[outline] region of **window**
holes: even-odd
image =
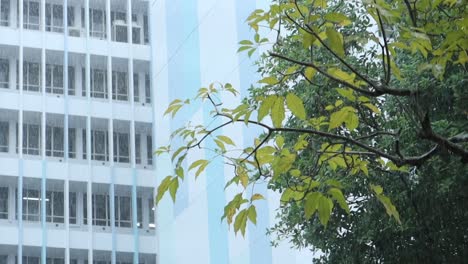
[[[149,44],[149,33],[148,16],[146,15],[144,15],[143,20],[143,26],[144,38],[144,42],[145,44]]]
[[[69,128],[68,131],[69,131],[68,140],[68,144],[69,158],[76,158],[76,132],[75,128]]]
[[[104,11],[105,10],[90,9],[89,11],[90,27],[89,32],[90,30],[90,36],[102,39],[106,38],[106,33],[105,29],[106,21],[106,15]]]
[[[131,201],[131,197],[123,196],[115,196],[115,223],[116,227],[131,227],[132,225],[132,212]]]
[[[74,67],[72,66],[68,66],[68,95],[75,95],[75,74]]]
[[[153,155],[152,142],[152,138],[151,136],[147,136],[147,163],[148,165],[152,165]]]
[[[29,0],[25,0],[23,4],[23,28],[28,29],[39,30],[40,21],[39,16],[40,12],[39,11],[39,2]]]
[[[64,157],[64,135],[63,128],[61,127],[54,127],[46,126],[46,155],[48,156],[59,157]]]
[[[64,223],[64,196],[63,192],[51,191],[47,191],[46,194],[46,222],[60,223]]]
[[[40,83],[40,68],[39,63],[30,62],[24,61],[23,66],[23,89],[27,91],[39,91]]]
[[[135,44],[140,44],[141,42],[141,27],[137,26],[132,26],[132,43]]]
[[[39,155],[40,147],[40,127],[39,125],[27,124],[23,124],[23,154],[32,155]]]
[[[142,225],[143,217],[142,204],[142,200],[139,196],[137,199],[137,227],[139,228],[143,228],[143,223]]]
[[[46,67],[46,91],[47,93],[60,94],[64,94],[63,81],[63,66],[61,65],[53,65],[47,64]]]
[[[82,145],[83,155],[83,159],[86,160],[87,158],[87,143],[86,145],[87,140],[86,133],[86,129],[83,129],[82,132]]]
[[[145,74],[145,89],[146,103],[151,103],[151,93],[150,78],[149,74]]]
[[[0,122],[0,152],[8,152],[9,148],[9,123],[7,122]]]
[[[0,59],[0,88],[8,89],[9,87],[9,61],[6,59]]]
[[[31,189],[23,189],[23,202],[22,200],[23,206],[23,220],[30,221],[40,221],[41,210],[40,209],[40,203],[41,199],[39,190]]]
[[[125,133],[114,132],[113,136],[114,148],[115,153],[114,154],[114,162],[125,163],[129,163],[129,134]]]
[[[47,258],[46,261],[47,264],[63,264],[65,263],[63,258]]]
[[[91,133],[91,159],[94,160],[103,161],[107,161],[109,160],[108,147],[108,133],[105,131],[92,130]],[[83,138],[82,143],[83,141],[83,159],[86,159],[87,146],[86,141],[86,131],[84,128],[82,134]]]
[[[0,264],[7,264],[8,262],[8,256],[4,255],[1,255],[0,258]]]
[[[72,224],[77,224],[77,204],[76,193],[74,192],[70,192],[69,195],[69,223]]]
[[[110,215],[109,196],[106,194],[94,194],[92,195],[93,215],[93,225],[102,226],[110,226]]]
[[[128,81],[127,74],[128,73],[124,72],[113,71],[112,74],[112,98],[115,100],[127,101],[128,99]]]
[[[140,134],[135,134],[135,156],[136,164],[141,164],[141,138]]]
[[[63,33],[63,6],[61,5],[55,4],[51,4],[47,3],[46,6],[46,31],[57,32],[61,33],[62,31]]]
[[[107,93],[106,88],[107,80],[105,70],[97,69],[91,69],[91,97],[100,98],[107,98]]]
[[[73,6],[68,6],[67,9],[67,23],[68,27],[74,27],[75,23],[75,19],[74,8]]]
[[[120,42],[124,42],[124,43],[128,42],[126,17],[126,13],[124,12],[120,12],[112,11],[111,14],[112,34],[112,40],[115,41]]]
[[[9,26],[10,10],[10,0],[1,0],[0,5],[1,5],[0,12],[0,26]]]
[[[85,97],[87,96],[86,85],[86,71],[84,67],[82,69],[81,79],[82,87],[82,96]]]
[[[134,102],[139,102],[139,75],[138,73],[134,73],[133,78],[134,97]]]
[[[155,213],[154,201],[151,197],[148,201],[148,205],[149,219],[148,228],[151,229],[155,229],[155,217],[154,213]]]
[[[22,263],[25,264],[40,264],[40,259],[39,257],[23,256],[22,259]],[[47,263],[49,263],[48,261]]]
[[[8,187],[0,187],[0,219],[8,219],[8,209],[9,195],[9,191]]]

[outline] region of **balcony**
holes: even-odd
[[[61,2],[45,0],[45,14],[42,14],[39,0],[23,0],[23,23],[22,27],[27,30],[33,30],[37,31],[42,30],[43,15],[45,18],[44,31],[63,34],[65,23],[67,23],[68,30],[67,34],[72,37],[84,37],[86,33],[86,12],[89,16],[89,34],[91,38],[105,40],[109,37],[111,37],[111,41],[129,43],[127,28],[127,15],[129,11],[127,9],[127,1],[123,0],[110,1],[112,6],[108,7],[105,0],[100,0],[90,1],[88,13],[85,9],[85,5],[84,1],[70,1],[65,11]],[[149,45],[148,5],[148,1],[136,0],[132,0],[131,12],[132,43],[140,45]],[[0,26],[17,28],[19,19],[18,9],[11,0],[1,0]],[[111,15],[111,23],[109,26],[107,20],[108,8]],[[66,19],[63,18],[66,10]],[[110,36],[106,32],[112,32]]]

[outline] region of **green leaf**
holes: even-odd
[[[278,135],[277,137],[276,135],[275,142],[278,147],[278,148],[282,148],[284,144],[284,137],[280,135]]]
[[[319,201],[323,195],[321,193],[317,192],[312,192],[306,196],[304,206],[305,215],[306,219],[310,219],[315,212],[318,208]]]
[[[288,107],[295,116],[302,120],[305,120],[306,118],[306,114],[302,99],[299,98],[299,97],[292,93],[288,93],[286,97],[286,103]]]
[[[259,81],[259,83],[262,83],[270,85],[274,85],[280,82],[278,80],[276,77],[272,76],[267,76],[269,77],[266,77]]]
[[[171,158],[172,161],[176,160],[175,159],[182,151],[188,149],[186,148],[188,147],[184,146],[182,147],[181,147],[174,152]]]
[[[272,95],[265,98],[260,105],[258,112],[258,115],[257,120],[260,122],[270,111],[275,101],[277,96]]]
[[[162,198],[165,193],[168,189],[172,179],[172,176],[167,176],[167,177],[163,179],[158,187],[156,198],[156,203],[157,205]]]
[[[328,191],[329,194],[337,201],[341,208],[347,212],[349,215],[350,211],[349,207],[343,195],[343,194],[340,189],[334,188],[330,188]]]
[[[261,200],[265,200],[264,196],[260,194],[257,193],[253,195],[252,194],[251,201]]]
[[[241,45],[253,45],[253,42],[249,40],[243,40],[238,43]]]
[[[280,97],[278,96],[273,104],[271,112],[271,118],[274,126],[277,127],[281,127],[282,125],[282,123],[285,117],[284,101],[283,97]]]
[[[251,46],[242,46],[238,48],[237,52],[241,52],[246,50],[251,49]]]
[[[343,36],[339,32],[334,29],[329,27],[330,28],[327,28],[326,32],[328,39],[328,44],[332,51],[338,55],[339,56],[344,58],[345,54],[343,42]]]
[[[324,17],[326,20],[332,22],[337,23],[343,26],[349,25],[351,22],[349,18],[345,15],[340,13],[326,13]]]
[[[327,1],[325,0],[314,0],[313,3],[314,7],[322,8],[326,8],[327,6]]]
[[[216,137],[225,143],[229,145],[235,146],[235,144],[232,140],[232,139],[228,137],[223,135],[220,135]]]
[[[179,186],[179,179],[176,177],[174,177],[171,182],[169,186],[169,190],[171,197],[173,201],[174,203],[176,199],[176,193]]]
[[[377,114],[380,114],[381,112],[379,108],[378,108],[374,105],[370,103],[364,103],[363,105],[370,109],[372,111]]]
[[[313,78],[317,72],[314,68],[310,67],[307,67],[304,72],[305,77],[310,81],[314,80],[313,79]]]
[[[203,159],[199,159],[201,160],[198,160],[194,162],[190,165],[188,170],[190,171],[191,170],[197,167],[202,165],[203,164],[208,163],[208,160]]]
[[[251,205],[248,210],[248,218],[255,226],[256,224],[257,218],[257,214],[255,206]]]
[[[197,167],[199,167],[198,168],[195,174],[195,178],[197,178],[205,169],[209,163],[209,161],[207,160],[201,159],[196,161],[191,164],[188,170],[190,171],[191,170]]]
[[[240,230],[243,236],[245,235],[246,224],[247,222],[248,212],[245,208],[244,210],[241,210],[237,215],[235,219],[234,226],[234,230],[236,234]]]
[[[328,198],[324,196],[321,196],[319,199],[318,206],[319,218],[322,225],[327,226],[327,224],[330,218],[333,208],[333,202]]]
[[[177,166],[175,170],[176,175],[183,180],[184,178],[184,170],[182,166]]]

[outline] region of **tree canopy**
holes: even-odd
[[[196,178],[217,158],[233,167],[231,180],[225,186],[240,191],[225,207],[223,218],[238,232],[245,233],[247,222],[256,223],[255,201],[264,199],[264,194],[251,191],[257,182],[266,180],[270,189],[281,193],[281,207],[278,211],[279,222],[269,230],[279,238],[291,240],[296,246],[318,249],[325,253],[320,259],[327,263],[360,262],[364,263],[387,262],[458,262],[468,257],[468,176],[466,165],[468,158],[467,64],[468,60],[468,14],[466,1],[446,0],[391,1],[377,0],[347,1],[306,0],[272,1],[268,10],[255,10],[246,21],[255,33],[253,39],[240,41],[239,52],[245,52],[250,56],[265,44],[269,47],[256,63],[262,77],[237,107],[227,108],[219,98],[240,95],[231,84],[214,83],[202,89],[192,99],[176,99],[171,104],[165,113],[174,117],[181,108],[199,101],[210,107],[214,125],[189,124],[174,131],[172,136],[178,143],[160,147],[157,155],[172,155],[174,174],[165,178],[158,187],[157,203],[167,191],[174,201],[180,181],[191,172]],[[221,131],[237,124],[262,129],[250,146],[243,146]],[[216,146],[208,158],[197,160],[184,167],[187,154],[195,148],[204,148],[209,140]]]

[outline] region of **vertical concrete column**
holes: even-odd
[[[91,151],[91,108],[90,85],[90,64],[89,41],[89,35],[90,37],[89,26],[89,4],[90,0],[85,0],[85,20],[86,52],[85,80],[86,81],[85,88],[86,86],[87,106],[86,131],[86,147],[88,168],[87,170],[89,178],[87,184],[87,213],[88,235],[88,263],[93,263],[93,236],[92,217],[93,219],[92,210],[92,178]]]
[[[68,66],[69,62],[68,51],[68,0],[63,0],[63,9],[64,47],[63,73],[64,97],[64,156],[66,171],[69,171],[69,128],[69,113],[68,109],[69,101],[69,84]],[[69,185],[68,172],[64,182],[64,206],[65,240],[65,264],[70,264],[70,250],[69,246],[70,242],[70,229],[69,214],[70,216],[69,207],[70,200],[69,195]]]
[[[23,155],[22,151],[23,147],[23,85],[23,0],[16,0],[20,2],[18,6],[19,20],[18,18],[19,26],[19,59],[18,57],[19,64],[19,105],[18,128],[18,151],[19,155],[18,170],[19,173],[17,189],[18,219],[18,250],[17,254],[18,260],[17,264],[22,264],[22,257],[23,235],[23,221],[22,217],[23,207],[22,205],[23,195],[22,191],[23,187]]]
[[[47,234],[46,211],[46,184],[47,172],[46,149],[46,50],[45,27],[45,17],[46,1],[42,0],[40,2],[40,29],[42,32],[41,62],[40,70],[41,78],[40,76],[41,84],[42,99],[41,118],[41,127],[40,138],[41,140],[40,145],[42,160],[41,194],[41,212],[42,234],[41,257],[41,262],[46,264],[47,254]]]

